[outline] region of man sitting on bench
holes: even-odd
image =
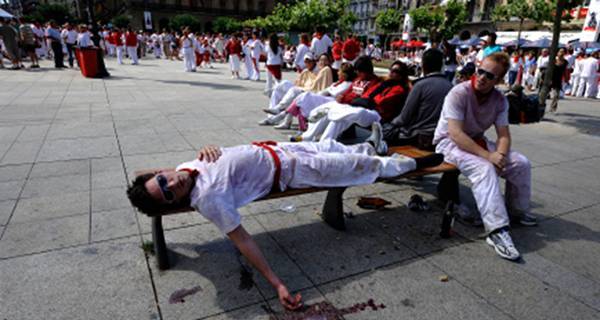
[[[509,260],[517,260],[521,256],[514,245],[508,230],[510,220],[506,204],[512,216],[512,221],[529,226],[536,225],[536,219],[529,214],[531,189],[531,164],[524,155],[510,150],[511,141],[508,118],[508,103],[504,95],[494,88],[503,78],[509,67],[509,57],[504,53],[492,53],[483,60],[471,80],[457,85],[448,94],[444,102],[440,119],[435,132],[433,141],[437,152],[444,154],[445,161],[455,165],[472,183],[472,190],[488,236],[485,241],[493,247],[498,255]],[[497,135],[496,143],[487,140],[484,134],[493,124]],[[499,177],[506,178],[506,201],[501,192]]]
[[[138,176],[127,191],[131,203],[141,211],[150,215],[158,215],[174,207],[191,206],[220,229],[277,291],[280,303],[288,309],[295,309],[301,306],[301,295],[292,297],[283,283],[270,267],[256,243],[241,225],[241,217],[237,209],[272,192],[283,191],[289,188],[330,187],[343,187],[374,183],[376,179],[396,177],[418,168],[438,165],[443,161],[440,154],[414,159],[396,154],[390,157],[376,155],[375,151],[383,142],[379,133],[375,133],[365,143],[347,146],[328,139],[322,142],[284,143],[265,142],[228,148],[206,147],[199,151],[198,159],[179,165],[176,169]]]

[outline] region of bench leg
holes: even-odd
[[[156,216],[152,218],[152,234],[154,249],[156,255],[157,261],[157,267],[161,270],[166,270],[170,268],[168,257],[168,251],[166,245],[164,236],[164,232],[162,224],[162,216]]]
[[[443,201],[452,201],[456,204],[460,204],[459,193],[459,185],[458,178],[461,172],[457,171],[443,173],[442,177],[439,182],[437,188],[438,198]]]
[[[345,224],[343,212],[343,194],[346,189],[345,187],[340,187],[338,188],[332,188],[328,191],[322,212],[322,218],[328,225],[337,230],[345,230]]]

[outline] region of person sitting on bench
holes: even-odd
[[[318,139],[337,139],[342,133],[355,124],[362,127],[367,127],[373,124],[387,123],[400,113],[410,90],[410,85],[408,75],[408,67],[400,61],[394,61],[389,70],[388,79],[377,83],[365,89],[360,95],[356,95],[353,90],[354,86],[334,101],[328,102],[312,110],[310,118],[311,122],[307,130],[299,136],[290,137],[290,141],[314,141]],[[355,67],[360,76],[361,72],[368,74],[372,73],[373,67],[371,60],[367,57],[360,57],[357,62]],[[351,100],[346,96],[355,96]],[[361,63],[366,65],[362,68]],[[363,68],[367,71],[362,71]]]
[[[444,154],[446,162],[453,164],[471,181],[473,194],[487,233],[486,241],[501,257],[511,260],[519,260],[520,254],[514,245],[509,232],[509,216],[506,205],[513,216],[512,220],[523,225],[531,226],[536,224],[536,219],[529,214],[531,189],[531,164],[524,155],[510,150],[511,142],[508,118],[508,103],[504,95],[494,87],[503,79],[509,67],[509,57],[504,53],[492,53],[483,60],[471,81],[461,83],[454,87],[448,94],[444,102],[440,119],[435,132],[433,142],[436,146],[436,152]],[[484,134],[493,124],[498,138],[495,143],[487,140]],[[506,178],[506,200],[501,194],[499,177]]]
[[[432,140],[435,129],[439,120],[444,99],[452,87],[442,70],[444,59],[443,53],[437,49],[429,49],[422,55],[422,64],[423,72],[425,76],[414,81],[412,89],[408,95],[406,102],[399,115],[390,122],[383,125],[384,138],[389,145],[397,146],[402,145],[412,145],[424,150],[433,150]]]
[[[277,291],[280,303],[288,309],[295,309],[301,306],[301,295],[292,297],[283,282],[270,267],[256,243],[241,224],[241,217],[237,209],[272,192],[283,191],[289,188],[330,187],[343,187],[373,183],[379,178],[395,177],[418,168],[437,165],[443,161],[440,154],[414,159],[397,154],[390,157],[376,155],[376,147],[384,141],[376,134],[369,137],[369,142],[348,146],[329,140],[316,143],[286,143],[264,142],[227,148],[205,147],[199,152],[198,159],[181,164],[174,170],[167,170],[138,176],[128,188],[127,195],[133,205],[148,215],[155,215],[183,205],[195,208],[202,215],[217,226]]]

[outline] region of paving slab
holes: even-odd
[[[158,311],[155,303],[145,260],[137,237],[126,240],[108,242],[55,251],[6,260],[0,260],[0,281],[2,285],[0,292],[0,300],[2,304],[2,317],[8,319],[149,319],[159,319]]]

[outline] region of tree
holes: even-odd
[[[383,40],[384,46],[384,51],[386,50],[387,42],[387,34],[398,31],[400,24],[402,20],[402,12],[394,9],[387,9],[379,12],[376,17],[375,22],[378,30],[381,32]]]
[[[240,30],[242,26],[242,24],[240,21],[233,18],[227,17],[217,17],[213,22],[213,28],[215,32],[222,33],[230,33],[235,32]]]
[[[552,12],[553,2],[547,2],[544,0],[535,0],[531,3],[523,0],[508,0],[506,4],[496,6],[492,14],[492,20],[496,22],[501,20],[510,21],[510,19],[514,18],[518,19],[519,23],[517,39],[517,49],[520,45],[519,44],[523,27],[524,21],[528,19],[532,20],[539,24],[545,21],[552,21]]]
[[[121,29],[126,28],[128,27],[131,21],[130,17],[126,15],[118,15],[111,19],[111,23],[116,27]]]
[[[31,17],[40,22],[45,22],[50,20],[54,20],[60,25],[73,20],[73,18],[67,6],[62,5],[58,4],[42,4],[37,6],[36,6],[35,10],[27,15]]]
[[[464,3],[460,2],[457,0],[449,0],[444,7],[444,11],[445,19],[440,31],[444,39],[450,39],[462,29],[467,19],[468,13],[465,7]]]
[[[177,15],[172,18],[169,23],[169,27],[174,30],[180,30],[185,27],[189,27],[193,33],[201,30],[201,24],[198,18],[190,14],[180,14],[182,15]]]
[[[426,5],[413,9],[409,11],[413,24],[414,28],[418,31],[424,31],[429,34],[430,38],[434,38],[438,33],[443,23],[445,18],[444,14],[443,7],[426,4]]]

